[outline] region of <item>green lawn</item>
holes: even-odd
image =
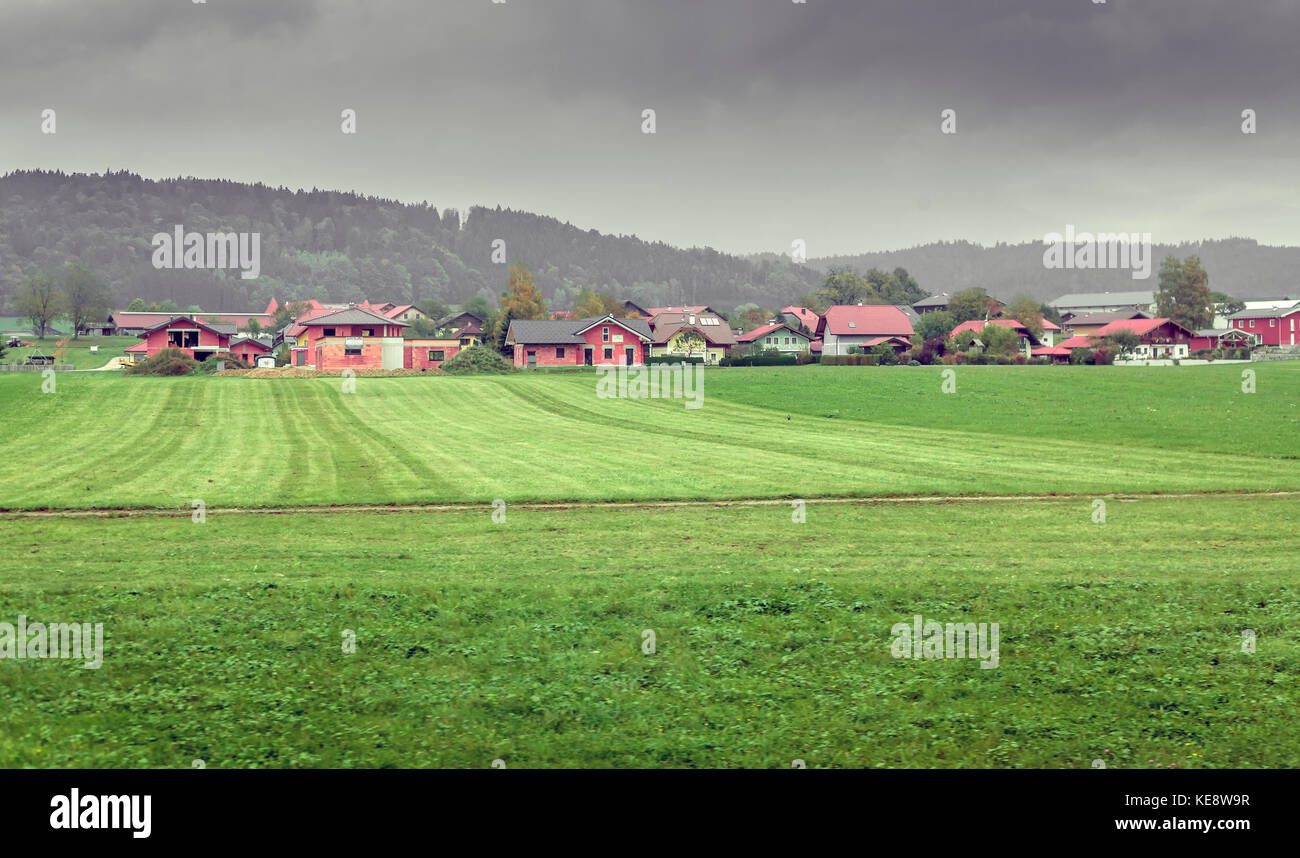
[[[138,337],[87,337],[68,338],[62,347],[62,353],[55,361],[61,365],[70,365],[78,369],[96,369],[103,366],[112,358],[123,356],[125,348],[141,342]],[[60,348],[59,343],[62,338],[48,338],[41,339],[22,338],[24,342],[33,342],[33,347],[8,348],[0,362],[8,364],[23,364],[29,355],[35,352],[51,356]],[[93,346],[98,346],[98,352],[93,353],[89,350]]]
[[[788,506],[528,510],[508,505],[505,523],[493,524],[490,506],[441,513],[212,515],[201,525],[187,518],[1,519],[0,620],[103,622],[108,642],[100,670],[62,661],[0,660],[0,767],[209,766],[490,766],[683,766],[828,767],[1085,767],[1100,757],[1113,767],[1296,767],[1300,761],[1295,705],[1300,646],[1295,565],[1300,499],[1241,496],[1109,503],[1106,524],[1094,524],[1088,501],[809,504],[806,524],[793,524]],[[999,665],[986,671],[972,661],[892,659],[890,628],[916,614],[941,622],[998,622]],[[1243,653],[1241,631],[1257,631],[1257,652]],[[341,652],[345,629],[356,632],[356,653]],[[646,629],[656,633],[656,653],[641,652]]]
[[[1258,393],[1242,394],[1237,367],[1145,369],[958,367],[958,393],[940,394],[940,368],[800,368],[713,370],[706,375],[704,408],[687,410],[681,401],[598,399],[593,375],[526,375],[496,378],[360,378],[350,395],[334,379],[132,378],[106,373],[60,375],[55,394],[42,394],[39,373],[0,377],[0,411],[7,414],[0,470],[0,507],[187,507],[197,498],[213,507],[505,500],[868,496],[918,494],[1086,493],[1300,488],[1300,433],[1295,426],[1300,399],[1300,367],[1280,363],[1256,365]]]

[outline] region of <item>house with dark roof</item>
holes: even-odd
[[[1300,344],[1300,304],[1290,306],[1284,305],[1254,309],[1250,308],[1243,310],[1228,317],[1229,328],[1259,335],[1259,344],[1266,346],[1294,346]]]
[[[269,337],[258,337],[238,336],[231,339],[229,343],[229,353],[233,356],[252,366],[256,366],[257,358],[268,356],[271,352],[271,342]]]
[[[399,369],[404,367],[404,348],[403,329],[409,324],[354,306],[346,309],[330,311],[304,319],[300,318],[294,328],[295,345],[291,349],[291,364],[333,373],[345,369]]]
[[[465,348],[482,343],[484,338],[484,320],[472,313],[466,312],[460,312],[447,315],[437,320],[434,324],[439,333],[444,333],[449,338],[457,340],[460,347]]]
[[[822,350],[823,355],[846,355],[855,347],[865,351],[881,344],[891,344],[896,351],[910,347],[910,337],[915,333],[907,315],[893,305],[835,305],[827,309],[820,319],[816,333],[823,343]]]
[[[1154,292],[1150,290],[1089,293],[1074,293],[1063,295],[1048,302],[1048,305],[1060,312],[1064,320],[1068,321],[1079,316],[1098,313],[1131,310],[1141,311],[1145,314],[1152,314],[1156,312]]]
[[[557,366],[642,365],[648,355],[652,337],[649,325],[644,319],[619,319],[607,314],[606,316],[576,320],[511,320],[504,343],[512,348],[515,365],[522,367]]]
[[[926,297],[910,306],[916,314],[923,314],[930,312],[947,311],[952,294],[947,292],[942,292]],[[995,316],[1000,313],[1002,308],[1007,302],[990,295],[991,304],[990,313]]]
[[[735,336],[725,318],[706,307],[661,308],[647,321],[653,336],[649,356],[659,358],[680,358],[684,360],[702,360],[706,363],[716,364],[726,357],[737,342]]]
[[[1102,327],[1112,322],[1129,319],[1144,319],[1151,318],[1150,314],[1137,310],[1122,310],[1097,313],[1089,313],[1072,317],[1066,326],[1070,330],[1072,335],[1085,336],[1091,336]]]
[[[214,355],[223,354],[229,352],[229,341],[236,331],[235,325],[203,322],[190,315],[172,315],[136,335],[145,341],[145,357],[151,357],[166,348],[179,349],[195,360],[202,361]],[[139,359],[137,350],[134,355]]]

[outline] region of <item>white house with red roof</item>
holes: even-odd
[[[910,337],[915,333],[907,315],[894,305],[836,305],[828,308],[820,318],[815,332],[822,341],[822,354],[827,355],[849,355],[851,347],[859,347],[865,351],[883,343],[894,345],[896,349],[910,347]]]

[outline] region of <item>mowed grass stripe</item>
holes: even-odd
[[[1300,460],[1129,446],[1123,437],[1109,432],[1090,442],[816,417],[708,398],[701,410],[686,409],[682,400],[597,399],[593,376],[576,379],[537,376],[502,379],[359,378],[356,393],[343,394],[336,379],[287,380],[98,378],[87,375],[45,397],[0,379],[0,404],[19,412],[29,409],[0,464],[0,497],[7,508],[187,506],[194,497],[213,505],[254,506],[462,501],[605,500],[1142,491],[1269,490],[1300,488]],[[99,419],[89,431],[67,416],[85,414],[88,400]],[[1238,431],[1238,425],[1225,418],[1219,431]]]

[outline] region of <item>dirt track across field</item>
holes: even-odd
[[[1195,493],[1124,493],[1008,495],[985,496],[971,495],[939,496],[920,495],[904,496],[796,498],[748,498],[713,500],[564,501],[514,501],[507,504],[510,509],[543,511],[578,509],[635,510],[700,507],[712,508],[789,505],[797,499],[811,505],[845,504],[864,505],[1038,503],[1091,501],[1097,499],[1121,502],[1136,502],[1144,500],[1181,500],[1244,497],[1283,497],[1300,496],[1297,490],[1265,491],[1211,491]],[[433,512],[472,512],[492,509],[491,501],[434,504],[376,504],[263,507],[205,507],[206,515],[274,515],[369,514]],[[0,510],[0,520],[80,518],[176,517],[191,517],[193,510],[189,508],[118,507],[114,508]]]

